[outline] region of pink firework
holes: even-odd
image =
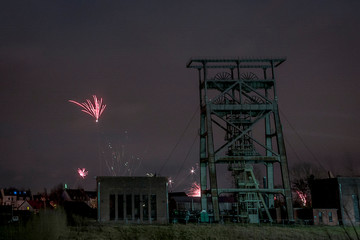
[[[95,94],[94,96],[93,94],[94,104],[88,99],[86,99],[86,102],[80,103],[73,100],[69,100],[69,102],[73,103],[83,108],[82,111],[86,113],[95,118],[95,119],[97,123],[100,116],[101,116],[107,105],[103,104],[103,100],[101,97],[99,101]]]
[[[80,169],[79,167],[78,170],[77,169],[79,175],[81,175],[79,176],[83,178],[83,179],[88,175],[88,171],[84,168]]]
[[[305,206],[306,206],[307,203],[306,196],[307,198],[306,194],[296,190],[297,193],[304,207]]]
[[[188,191],[187,195],[191,197],[201,197],[201,189],[199,184],[196,183],[198,182],[194,182]]]

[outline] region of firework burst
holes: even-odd
[[[94,105],[89,99],[86,99],[86,102],[80,103],[73,100],[69,100],[69,102],[73,103],[83,108],[82,111],[88,114],[94,118],[96,118],[95,119],[97,123],[100,116],[101,116],[107,105],[103,104],[103,100],[101,97],[99,101],[95,94],[94,96],[93,94]]]
[[[297,193],[299,198],[301,201],[303,206],[306,206],[307,202],[307,195],[304,193],[300,191],[298,191],[296,190]]]
[[[83,180],[88,174],[88,171],[84,168],[80,169],[82,168],[78,168],[78,170],[77,171],[81,178],[82,176]]]
[[[174,182],[170,177],[168,180],[168,184],[170,188],[173,186]]]
[[[188,196],[193,197],[201,197],[201,190],[200,186],[197,182],[193,182],[192,186],[190,188],[187,193]]]

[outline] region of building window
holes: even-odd
[[[118,195],[118,218],[119,220],[123,220],[124,218],[124,202],[123,195]]]
[[[149,214],[148,210],[149,212],[148,196],[149,195],[143,195],[142,199],[143,215],[143,219],[144,221],[149,220]]]
[[[151,219],[153,220],[157,220],[157,210],[156,203],[157,205],[156,200],[156,195],[154,194],[152,195],[151,196]]]
[[[333,222],[332,212],[330,212],[332,211],[328,212],[329,222]]]
[[[323,219],[322,216],[323,218],[322,213],[323,212],[319,212],[319,223],[323,223]]]
[[[132,195],[126,195],[126,217],[128,220],[132,220],[133,219],[132,216]]]
[[[359,200],[357,195],[352,195],[354,209],[354,213],[355,221],[358,222],[360,221],[359,206]]]
[[[110,200],[109,204],[110,210],[109,208],[110,212],[110,220],[115,220],[115,195],[113,194],[110,195]]]
[[[134,214],[135,220],[140,219],[140,195],[134,195]]]

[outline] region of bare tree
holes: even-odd
[[[295,194],[294,195],[295,205],[303,206],[307,207],[311,206],[311,180],[318,178],[326,178],[327,174],[325,170],[322,169],[316,165],[312,163],[303,162],[295,165],[289,170],[292,189]]]

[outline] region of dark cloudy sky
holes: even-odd
[[[161,175],[183,178],[198,161],[198,142],[191,148],[199,127],[198,116],[189,121],[199,105],[197,71],[184,68],[191,56],[286,56],[288,60],[277,69],[279,100],[286,140],[293,148],[288,147],[289,163],[292,166],[301,161],[314,162],[334,171],[345,167],[350,168],[356,173],[360,171],[359,159],[360,85],[359,79],[360,33],[360,1],[212,1],[113,1],[77,0],[36,1],[1,1],[0,8],[0,100],[2,113],[0,128],[0,187],[30,187],[37,191],[45,187],[49,189],[59,183],[68,183],[71,187],[81,185],[90,189],[95,189],[94,176],[100,174],[101,147],[109,143],[120,148],[130,160],[132,156],[141,159],[135,175],[161,171]],[[68,102],[69,98],[79,101],[90,98],[93,93],[102,97],[108,106],[98,124],[76,106]],[[76,172],[77,167],[86,167],[89,171],[88,179],[80,180]],[[101,170],[106,173],[104,163]]]

